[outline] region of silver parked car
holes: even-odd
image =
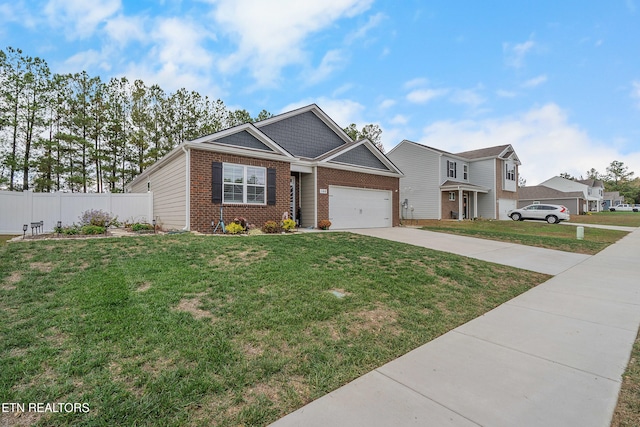
[[[568,209],[564,206],[560,205],[538,204],[533,204],[521,208],[512,210],[508,212],[508,216],[514,221],[518,221],[526,219],[539,220],[544,220],[551,224],[570,219],[570,214]]]

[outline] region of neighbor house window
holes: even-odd
[[[224,163],[222,172],[223,184],[223,203],[261,204],[265,204],[266,190],[266,169],[262,167],[258,167],[242,165]]]
[[[456,162],[448,161],[447,162],[447,177],[456,178]]]
[[[449,192],[449,201],[455,201],[456,199],[456,193],[454,192]]]
[[[515,165],[510,164],[506,164],[505,166],[506,170],[506,175],[505,175],[507,180],[514,181],[516,180]]]
[[[463,178],[465,181],[468,180],[468,165],[464,164],[466,165],[463,165]]]

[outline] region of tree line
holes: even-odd
[[[105,81],[84,71],[73,74],[53,74],[44,59],[26,55],[19,49],[9,47],[0,51],[0,188],[15,190],[91,192],[123,192],[126,183],[181,143],[240,124],[269,118],[273,115],[264,110],[254,118],[244,109],[230,110],[220,99],[214,100],[183,88],[173,93],[167,93],[157,85],[147,86],[140,80],[130,81],[125,77]]]

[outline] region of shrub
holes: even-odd
[[[234,222],[232,222],[225,227],[226,232],[230,234],[237,234],[241,233],[245,231],[244,227],[238,223]]]
[[[81,231],[80,227],[74,224],[70,226],[61,227],[61,233],[65,235],[77,235],[81,233]]]
[[[318,228],[325,230],[329,229],[332,224],[329,220],[320,220],[318,223]]]
[[[108,213],[101,210],[86,210],[79,218],[81,226],[92,225],[94,226],[105,227],[113,226],[118,227],[119,225],[117,218]]]
[[[284,229],[286,231],[290,231],[296,228],[296,224],[294,220],[290,219],[286,219],[282,221],[282,229]]]
[[[274,221],[268,221],[263,225],[262,230],[264,233],[277,233],[279,232],[279,228],[278,224]]]
[[[133,223],[131,227],[132,231],[136,232],[140,231],[144,231],[153,230],[153,226],[151,224],[145,223]]]
[[[93,235],[104,234],[106,230],[106,228],[102,226],[92,225],[83,225],[81,229],[82,234],[87,235]]]

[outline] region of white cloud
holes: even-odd
[[[220,0],[213,2],[216,7],[212,15],[219,26],[237,45],[237,50],[223,58],[218,64],[224,73],[236,73],[238,69],[247,67],[259,85],[271,85],[278,79],[282,68],[295,64],[304,64],[307,60],[307,55],[304,49],[304,41],[311,34],[329,26],[339,19],[353,17],[364,12],[370,7],[372,0],[327,0],[320,2],[302,2],[298,0],[261,1],[253,0]]]
[[[428,102],[432,100],[443,96],[448,93],[448,89],[417,89],[407,94],[407,100],[413,103],[423,104]]]
[[[522,87],[528,88],[532,88],[540,85],[546,82],[548,79],[546,75],[541,75],[536,77],[535,77],[526,81],[522,84]]]
[[[502,98],[513,98],[517,96],[517,92],[500,89],[496,91],[496,95]]]
[[[577,176],[583,175],[592,167],[603,173],[612,160],[622,160],[631,170],[640,171],[640,152],[624,154],[613,145],[594,140],[584,131],[576,125],[569,122],[566,113],[556,104],[547,104],[524,113],[502,118],[482,120],[439,121],[424,128],[420,143],[452,152],[457,152],[505,144],[512,144],[523,164],[519,171],[529,186],[536,185],[549,178],[564,172]]]
[[[64,31],[68,38],[72,39],[81,38],[86,38],[94,34],[95,30],[99,25],[122,9],[121,0],[94,0],[90,1],[82,0],[49,0],[44,8],[44,12],[49,21],[50,25],[54,28],[64,28]]]
[[[368,32],[379,25],[386,17],[383,13],[377,13],[377,14],[370,16],[366,24],[362,26],[347,36],[345,42],[349,44],[353,43],[355,40],[365,38]]]
[[[387,109],[395,105],[396,103],[396,101],[392,99],[385,99],[380,103],[379,108],[383,109]]]
[[[346,127],[353,122],[360,128],[367,124],[363,119],[362,114],[366,108],[363,105],[355,101],[347,99],[336,99],[322,97],[311,99],[307,98],[285,106],[281,109],[280,114],[315,103],[342,128]]]
[[[407,117],[401,114],[398,114],[389,120],[389,123],[396,125],[406,125],[408,122],[409,121]]]
[[[454,91],[450,99],[451,103],[465,105],[474,108],[476,108],[485,102],[485,99],[480,95],[476,89],[459,89]]]
[[[144,42],[148,40],[148,36],[145,30],[146,23],[144,18],[139,16],[133,16],[129,17],[125,16],[117,16],[108,20],[105,25],[105,31],[110,40],[116,42],[118,46],[123,47],[132,41]]]
[[[640,107],[640,81],[633,81],[632,83],[632,87],[631,96],[632,98],[637,100],[637,105],[639,109]]]
[[[415,78],[404,83],[403,87],[406,89],[412,89],[412,88],[425,86],[429,84],[429,80],[425,78]]]
[[[340,50],[329,50],[324,56],[318,68],[306,74],[304,80],[306,84],[315,84],[324,80],[329,77],[334,70],[343,66],[346,62],[343,52]]]
[[[534,41],[530,40],[526,42],[517,44],[503,43],[503,52],[505,56],[505,63],[509,66],[515,68],[520,68],[524,65],[524,61],[525,57],[536,45]]]

